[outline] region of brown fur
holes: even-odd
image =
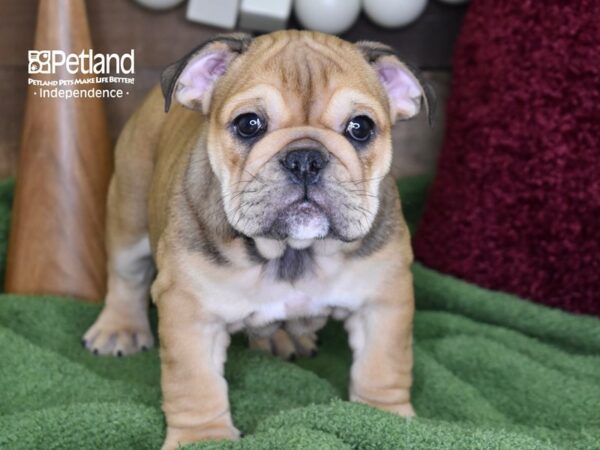
[[[288,31],[264,36],[253,41],[242,55],[234,55],[226,73],[204,104],[197,107],[208,111],[208,116],[174,104],[168,114],[163,113],[163,100],[159,89],[154,89],[124,129],[116,148],[116,171],[111,183],[108,207],[109,288],[104,311],[85,336],[87,348],[102,354],[128,354],[153,344],[146,311],[148,292],[155,269],[159,272],[152,286],[152,297],[158,308],[163,401],[168,426],[164,449],[202,439],[235,439],[240,435],[231,420],[223,369],[230,332],[245,328],[250,334],[252,347],[268,350],[285,357],[314,354],[316,333],[330,314],[346,323],[354,356],[350,390],[351,399],[404,415],[414,415],[410,402],[413,304],[410,240],[393,180],[387,175],[391,157],[390,130],[395,114],[375,73],[356,46],[334,37],[316,33]],[[300,260],[283,260],[286,242],[260,233],[257,223],[276,206],[266,204],[282,191],[283,181],[279,181],[275,157],[299,142],[316,143],[330,152],[332,181],[327,187],[346,222],[340,222],[339,235],[308,242],[306,271]],[[249,151],[233,138],[228,126],[233,110],[275,109],[268,133]],[[377,119],[377,138],[367,149],[358,151],[340,133],[340,127],[348,118],[348,96],[353,96],[351,102]],[[276,295],[290,291],[291,298],[282,302],[287,315],[270,322],[260,318],[265,314],[276,314],[277,300],[261,298],[238,299],[237,293]],[[272,275],[270,270],[285,269],[300,271],[298,281],[290,282]],[[259,213],[245,217],[241,211],[249,203]],[[359,297],[348,302],[341,300],[346,289]],[[318,301],[319,292],[327,291],[334,300]],[[313,314],[307,313],[307,305],[321,308]],[[259,177],[274,181],[258,183]]]

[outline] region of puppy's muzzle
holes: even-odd
[[[292,182],[306,186],[317,184],[323,171],[329,162],[328,157],[322,150],[310,149],[300,149],[289,151],[281,161],[282,166],[291,178]]]

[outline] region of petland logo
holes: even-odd
[[[85,50],[78,53],[67,53],[61,50],[28,50],[28,69],[29,73],[28,84],[34,89],[32,93],[40,98],[80,99],[93,98],[102,98],[119,99],[130,94],[128,87],[132,87],[135,83],[135,50],[121,55],[115,53],[111,54],[94,53],[93,50]],[[51,75],[41,77],[35,75]],[[124,89],[118,86],[124,84]]]
[[[28,69],[29,74],[55,74],[58,68],[64,68],[70,74],[98,75],[115,74],[131,75],[135,73],[135,52],[133,49],[128,53],[120,55],[115,53],[110,54],[94,53],[92,49],[78,53],[67,53],[61,50],[28,50]]]

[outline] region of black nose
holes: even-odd
[[[319,150],[309,149],[301,149],[289,152],[282,161],[282,164],[291,175],[294,181],[300,183],[307,185],[316,184],[319,180],[320,174],[327,164],[328,160],[325,154]]]

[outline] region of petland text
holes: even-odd
[[[135,73],[135,52],[133,48],[129,53],[120,54],[114,53],[110,54],[94,53],[92,49],[78,53],[67,53],[61,50],[28,50],[28,69],[29,74],[55,74],[58,69],[63,68],[70,74],[86,74],[100,75],[112,73],[129,75]]]

